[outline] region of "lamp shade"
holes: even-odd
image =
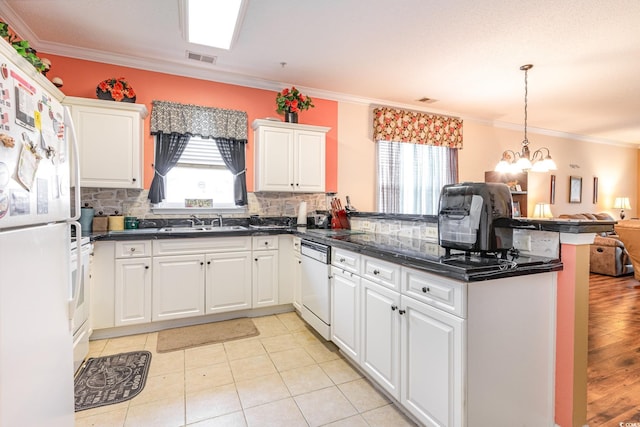
[[[544,203],[537,203],[534,210],[533,217],[536,218],[553,218],[553,215],[550,208],[550,204]]]
[[[615,199],[613,208],[616,209],[631,209],[630,202],[628,197],[616,197]]]

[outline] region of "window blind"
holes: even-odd
[[[187,145],[178,162],[178,165],[191,165],[215,167],[226,167],[221,155],[214,140],[210,139],[205,139],[197,137],[191,137]]]

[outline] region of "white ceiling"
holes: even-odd
[[[522,128],[524,109],[524,73],[518,67],[530,62],[528,127],[564,133],[599,142],[640,144],[640,0],[625,0],[247,0],[246,12],[237,40],[229,51],[187,44],[182,34],[181,0],[0,0],[0,15],[39,51],[272,90],[294,84],[312,96],[412,108]],[[216,65],[205,64],[186,59],[186,50],[217,57]],[[437,100],[429,105],[415,101],[423,96]]]

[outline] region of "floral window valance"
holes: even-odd
[[[162,133],[169,134],[173,133],[199,135],[205,138],[226,138],[246,141],[248,137],[248,120],[247,113],[242,111],[224,109],[154,100],[152,106],[150,130],[152,134]]]
[[[374,108],[373,113],[374,124],[373,137],[374,141],[389,141],[431,145],[462,149],[463,143],[462,131],[463,121],[457,118],[397,109],[389,108]]]

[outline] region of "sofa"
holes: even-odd
[[[595,237],[594,241],[590,246],[590,272],[600,274],[607,275],[615,277],[633,273],[640,274],[640,264],[636,265],[633,261],[625,244],[618,234],[614,233],[603,233]],[[613,217],[607,213],[580,213],[578,214],[568,214],[560,215],[559,218],[591,220],[603,220],[616,221]],[[640,263],[640,240],[639,238],[638,253],[638,260]]]
[[[615,231],[616,233],[624,244],[634,268],[634,276],[636,280],[640,280],[640,219],[630,219],[628,220],[620,220],[615,226]]]

